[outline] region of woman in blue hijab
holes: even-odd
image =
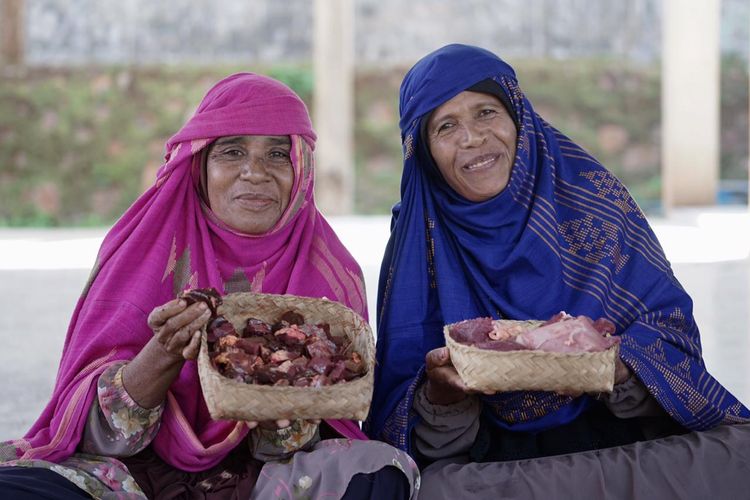
[[[469,484],[474,495],[496,496],[499,488],[529,497],[548,495],[539,484],[554,484],[560,494],[569,483],[571,494],[582,494],[579,467],[591,479],[592,495],[634,487],[628,496],[658,492],[691,499],[716,482],[706,480],[705,464],[695,458],[711,452],[711,443],[723,451],[708,460],[724,479],[721,489],[747,480],[736,462],[748,464],[750,446],[731,447],[750,438],[750,412],[706,372],[690,298],[676,279],[656,237],[625,187],[588,153],[542,119],[519,88],[513,69],[492,53],[474,46],[448,45],[424,57],[406,75],[400,91],[400,124],[404,155],[401,200],[393,209],[392,231],[381,269],[378,300],[378,333],[375,393],[367,429],[370,435],[408,451],[426,467],[422,493],[432,498],[462,498]],[[599,396],[517,391],[484,396],[466,391],[444,346],[442,325],[470,318],[546,319],[560,311],[613,321],[621,341],[614,393]],[[666,462],[671,470],[697,469],[696,486],[663,473]],[[653,464],[661,478],[653,479],[627,468]],[[549,457],[567,455],[566,467],[550,467]],[[522,480],[518,473],[518,460],[525,460]],[[602,489],[604,471],[609,489]]]

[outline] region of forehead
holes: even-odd
[[[485,93],[469,91],[463,91],[435,109],[430,118],[431,121],[465,110],[472,110],[476,108],[489,105],[503,107],[502,103],[497,97]]]
[[[272,146],[287,145],[291,145],[291,141],[289,136],[271,136],[249,135],[242,135],[238,136],[228,136],[219,138],[214,142],[213,146],[228,145],[230,144],[235,145],[268,147]]]

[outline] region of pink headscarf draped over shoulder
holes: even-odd
[[[106,235],[89,282],[76,307],[68,331],[54,392],[47,407],[24,439],[15,443],[25,453],[20,458],[59,461],[73,454],[81,438],[100,374],[115,361],[133,359],[153,335],[147,324],[148,314],[186,288],[212,286],[226,293],[249,290],[270,293],[286,293],[337,300],[366,317],[366,302],[361,270],[318,211],[313,200],[313,155],[315,137],[306,107],[294,92],[276,80],[259,75],[243,73],[230,76],[210,89],[193,116],[167,144],[166,162],[158,171],[156,183],[136,201]],[[202,202],[198,193],[202,151],[214,138],[239,135],[290,135],[295,179],[289,204],[278,223],[266,235],[241,235],[222,224]],[[221,461],[249,432],[243,423],[211,420],[203,399],[195,362],[188,361],[170,388],[159,432],[152,444],[157,453],[169,464],[187,471],[205,470]],[[352,422],[332,421],[333,428],[350,437],[363,436]]]

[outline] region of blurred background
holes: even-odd
[[[105,231],[152,182],[164,156],[164,144],[192,113],[206,90],[223,76],[240,70],[264,73],[287,83],[308,103],[318,135],[316,197],[321,208],[364,268],[372,314],[377,286],[377,272],[387,236],[390,207],[398,200],[402,153],[398,125],[398,85],[410,66],[427,53],[453,41],[478,45],[497,53],[515,68],[521,86],[539,114],[593,154],[623,180],[652,223],[683,285],[693,295],[708,369],[746,404],[750,404],[750,311],[750,219],[748,215],[748,56],[750,52],[750,0],[285,0],[127,0],[0,0],[0,292],[0,440],[20,436],[29,428],[51,392],[68,321]]]

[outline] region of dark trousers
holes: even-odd
[[[50,470],[42,468],[12,467],[0,467],[0,499],[25,500],[51,499],[60,500],[72,500],[91,499],[90,495],[62,476]],[[366,474],[356,474],[352,479],[343,497],[346,500],[376,499],[403,500],[409,499],[409,484],[404,475],[396,467],[388,466],[374,473]]]
[[[27,500],[51,499],[60,500],[72,500],[91,499],[90,495],[59,474],[48,469],[40,468],[16,467],[0,467],[0,499]]]
[[[378,500],[382,499],[397,500],[408,500],[410,490],[408,481],[401,471],[395,467],[391,466],[387,466],[374,473],[366,474],[361,473],[353,476],[345,493],[341,500],[360,500],[367,499]]]

